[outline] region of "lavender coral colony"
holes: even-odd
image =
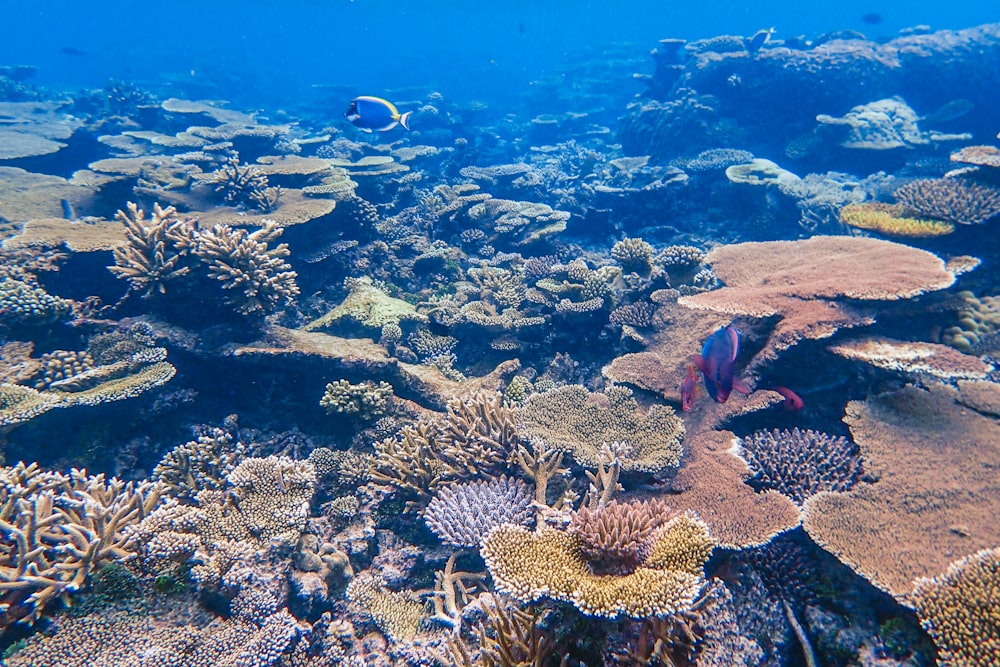
[[[0,67],[0,638],[6,666],[147,665],[318,667],[328,665],[740,665],[998,665],[1000,562],[999,280],[1000,166],[994,96],[1000,85],[1000,24],[955,31],[911,30],[881,44],[852,31],[781,40],[772,32],[659,42],[650,62],[602,55],[555,81],[539,81],[530,105],[500,108],[414,88],[403,104],[359,96],[342,122],[312,105],[262,111],[257,103],[195,101],[206,96],[123,83],[70,93],[37,88],[19,68]]]

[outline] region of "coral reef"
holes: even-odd
[[[848,226],[889,236],[916,238],[936,237],[949,234],[954,231],[954,225],[942,220],[905,217],[905,207],[901,205],[891,205],[878,202],[863,202],[846,205],[841,209],[839,215],[841,221]]]
[[[384,414],[390,399],[393,395],[393,388],[389,383],[382,381],[378,383],[367,381],[357,384],[351,384],[345,378],[327,384],[319,403],[329,414],[340,413],[355,416],[362,420],[372,420]]]
[[[173,217],[177,210],[173,207],[161,208],[158,203],[154,205],[151,217],[147,218],[144,210],[140,209],[136,203],[128,202],[127,212],[119,210],[116,217],[126,228],[126,245],[114,250],[115,266],[108,268],[120,278],[129,280],[130,290],[141,291],[144,297],[167,293],[167,283],[187,274],[191,268],[186,258],[191,253],[194,221]]]
[[[936,577],[918,579],[911,599],[925,627],[934,639],[940,651],[939,658],[942,664],[958,666],[984,664],[1000,655],[1000,623],[996,618],[994,601],[1000,592],[1000,549],[986,549],[970,555],[951,564],[943,574]]]
[[[894,191],[894,196],[904,208],[917,214],[959,224],[982,224],[1000,213],[1000,189],[990,186],[957,178],[941,178],[937,179],[921,179],[904,184]]]

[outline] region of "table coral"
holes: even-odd
[[[946,235],[954,232],[954,225],[948,221],[907,217],[905,208],[901,205],[892,205],[879,202],[863,202],[849,204],[840,209],[839,218],[843,223],[854,228],[877,232],[885,235],[912,238],[924,238]]]
[[[846,493],[822,492],[805,501],[803,524],[810,537],[872,583],[902,599],[911,592],[914,579],[942,572],[952,560],[1000,543],[1000,484],[994,471],[1000,464],[1000,427],[996,419],[958,403],[963,394],[948,386],[934,385],[926,389],[909,386],[895,392],[849,403],[845,419],[861,452],[867,474],[877,481],[858,484]]]
[[[964,354],[949,346],[919,341],[903,341],[882,337],[868,337],[860,339],[847,340],[828,347],[834,353],[846,358],[865,362],[876,367],[898,372],[947,380],[967,379],[978,380],[986,379],[993,370],[992,366],[975,356]]]
[[[628,390],[620,387],[607,394],[593,394],[580,385],[568,385],[547,392],[531,395],[516,412],[520,434],[527,439],[540,438],[551,446],[571,452],[576,461],[587,468],[599,465],[601,446],[606,443],[623,443],[627,452],[620,459],[623,471],[663,472],[679,465],[682,451],[681,442],[684,436],[684,425],[671,408],[656,404],[644,413]]]
[[[916,179],[895,189],[894,195],[898,202],[908,210],[923,216],[927,216],[959,224],[981,224],[1000,214],[1000,188],[959,178]]]
[[[817,236],[805,240],[746,243],[717,247],[708,254],[706,260],[726,286],[720,289],[682,297],[677,302],[689,307],[736,315],[764,318],[777,315],[781,317],[764,347],[748,365],[752,369],[764,361],[772,360],[804,338],[815,339],[827,337],[842,328],[874,323],[873,311],[879,301],[895,301],[946,288],[954,283],[955,277],[937,255],[905,245],[868,238]]]
[[[671,520],[656,533],[648,560],[626,575],[601,575],[592,573],[582,552],[579,540],[572,534],[545,527],[533,532],[519,526],[501,525],[486,535],[481,551],[497,587],[523,603],[548,598],[569,602],[585,614],[610,618],[621,617],[671,616],[691,608],[704,581],[700,570],[712,547],[706,526],[693,516],[684,514]]]

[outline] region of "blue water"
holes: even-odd
[[[576,62],[612,48],[631,55],[646,69],[645,55],[660,38],[677,37],[692,40],[720,34],[748,35],[773,25],[779,38],[848,29],[859,30],[874,39],[893,37],[901,28],[925,23],[935,29],[956,29],[1000,20],[998,4],[987,0],[887,2],[852,0],[834,3],[768,0],[757,2],[669,2],[662,0],[625,0],[598,2],[551,0],[492,2],[354,0],[298,1],[278,3],[242,2],[60,2],[2,2],[3,37],[0,41],[0,63],[37,65],[37,84],[56,87],[100,87],[110,79],[134,81],[152,88],[172,85],[186,92],[203,90],[209,98],[221,91],[249,106],[273,107],[322,98],[328,89],[376,92],[413,88],[436,90],[457,101],[474,99],[512,107],[533,82],[571,69]],[[865,24],[861,17],[874,12],[882,18],[878,25]]]

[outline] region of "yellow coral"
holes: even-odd
[[[360,605],[368,612],[379,629],[394,642],[410,641],[414,638],[424,617],[424,606],[416,597],[404,592],[396,592],[386,589],[382,582],[373,577],[358,577],[349,584],[346,591],[347,597],[353,602]]]
[[[651,616],[668,616],[691,608],[704,580],[699,569],[707,555],[700,540],[688,540],[689,547],[679,544],[669,547],[659,543],[681,534],[684,530],[664,531],[653,550],[660,555],[654,563],[647,562],[626,575],[599,575],[592,573],[584,557],[579,539],[572,534],[545,527],[533,532],[519,526],[504,524],[489,532],[483,543],[482,553],[497,588],[522,602],[528,602],[545,597],[570,602],[585,614],[612,618],[624,615],[639,618]],[[671,569],[675,562],[689,565],[699,559],[698,573],[687,570]],[[707,539],[707,528],[700,523],[701,534]],[[681,557],[679,552],[686,550],[686,557]]]
[[[940,664],[955,667],[971,667],[996,664],[1000,659],[1000,616],[995,605],[1000,596],[1000,548],[983,550],[951,564],[943,576],[917,579],[913,600],[925,628],[938,646]]]
[[[900,205],[892,205],[879,202],[852,203],[840,209],[840,220],[849,226],[892,236],[915,238],[935,237],[950,234],[955,230],[952,223],[940,220],[906,217],[904,207]]]

